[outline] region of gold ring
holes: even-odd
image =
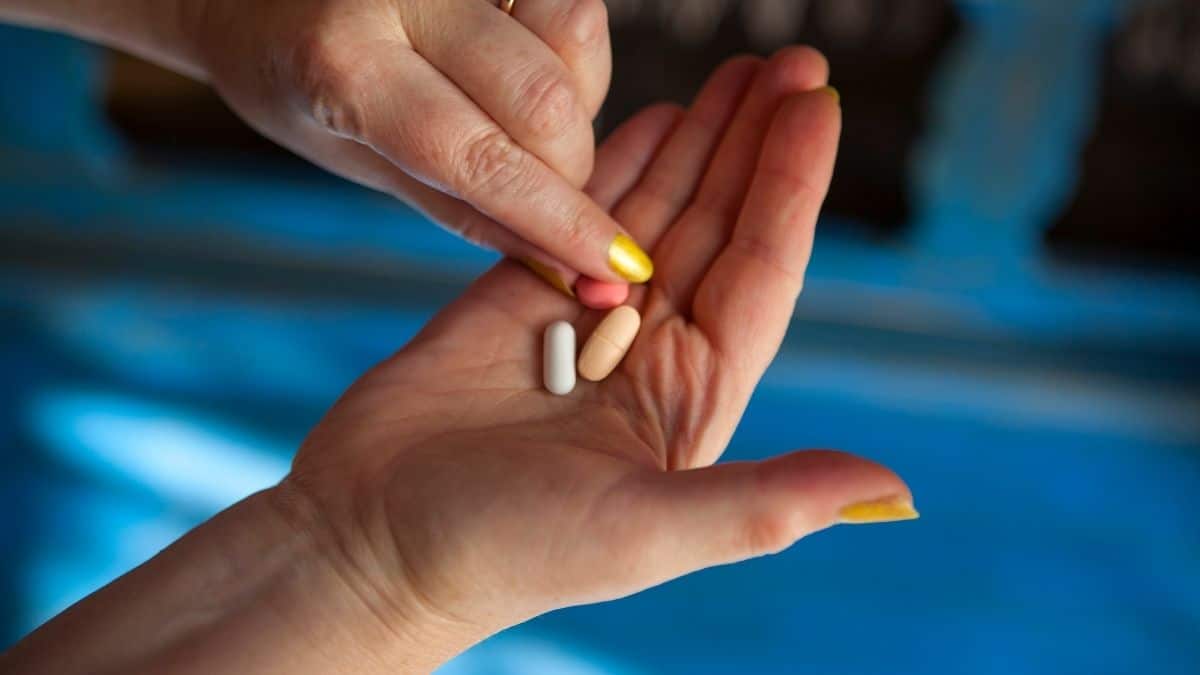
[[[516,0],[499,0],[499,8],[507,14],[512,16],[515,3]]]

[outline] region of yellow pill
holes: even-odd
[[[641,324],[641,318],[636,309],[628,306],[621,306],[612,310],[597,327],[585,344],[578,360],[578,374],[589,381],[598,382],[608,377],[619,364],[635,340]]]

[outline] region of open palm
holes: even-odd
[[[313,432],[299,453],[289,482],[311,497],[373,587],[431,609],[446,620],[476,627],[485,634],[557,607],[619,597],[694,570],[779,550],[811,532],[847,519],[880,520],[911,507],[906,485],[884,467],[840,453],[803,451],[760,463],[713,464],[725,449],[754,388],[782,341],[803,281],[817,215],[832,173],[840,122],[837,100],[825,89],[826,62],[812,50],[789,49],[766,61],[738,58],[718,69],[687,113],[669,105],[649,108],[618,130],[598,152],[596,174],[588,191],[650,251],[659,269],[649,286],[636,289],[628,302],[643,313],[643,329],[619,369],[601,384],[582,382],[570,396],[554,397],[540,388],[541,332],[553,320],[571,320],[584,339],[603,315],[584,310],[513,262],[502,262],[435,318],[412,343],[357,382]]]

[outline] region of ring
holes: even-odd
[[[516,0],[499,0],[499,8],[507,14],[512,16],[515,3]]]

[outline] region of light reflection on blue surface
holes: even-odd
[[[98,478],[125,481],[144,486],[163,499],[205,512],[221,509],[253,493],[273,485],[286,475],[291,448],[250,434],[231,425],[188,410],[112,393],[91,393],[76,391],[49,391],[33,397],[30,416],[36,433],[49,451],[63,461]]]
[[[641,675],[629,666],[621,666],[609,660],[563,643],[557,643],[546,638],[528,637],[519,629],[501,634],[483,643],[436,671],[437,675]]]
[[[356,311],[354,320],[359,331],[345,332],[339,307],[317,304],[239,300],[223,295],[197,295],[180,304],[178,295],[137,284],[115,281],[82,288],[60,288],[40,300],[44,308],[39,318],[70,350],[116,377],[164,390],[176,390],[190,394],[251,397],[267,395],[286,400],[326,403],[331,391],[345,387],[369,366],[401,346],[423,323],[426,313],[390,312],[372,316]],[[331,342],[338,342],[339,348],[329,349]]]

